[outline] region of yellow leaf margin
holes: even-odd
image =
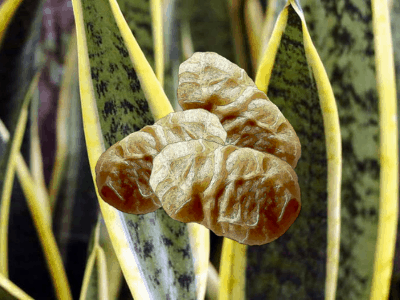
[[[372,0],[372,12],[375,52],[376,76],[379,99],[380,129],[380,192],[379,215],[378,232],[371,292],[370,297],[371,300],[379,300],[388,298],[393,265],[397,229],[398,217],[399,181],[398,166],[399,162],[398,155],[398,132],[395,76],[393,50],[388,3],[388,1]]]
[[[242,300],[246,299],[245,294],[246,268],[246,256],[247,246],[237,242],[228,238],[224,238],[223,241],[220,270],[220,278],[219,287],[218,300]]]

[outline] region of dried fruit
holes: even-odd
[[[251,148],[272,154],[286,161],[295,169],[301,154],[301,147],[300,142],[293,128],[277,107],[268,98],[262,91],[258,90],[254,83],[247,75],[245,71],[216,53],[208,52],[204,53],[197,53],[180,65],[179,72],[178,102],[184,110],[199,108],[205,109],[216,115],[227,132],[227,143],[238,146]]]
[[[178,100],[185,111],[171,114],[152,125],[130,135],[108,149],[100,158],[96,167],[96,181],[100,194],[105,201],[122,211],[135,214],[143,214],[151,212],[162,206],[171,217],[182,222],[195,222],[205,226],[219,235],[250,245],[260,245],[273,241],[285,232],[298,216],[301,207],[300,192],[297,176],[293,169],[301,154],[300,142],[293,128],[275,105],[255,85],[244,70],[215,53],[196,53],[179,67]]]
[[[214,142],[199,139],[167,145],[153,160],[153,169],[150,179],[150,186],[161,201],[163,208],[173,218],[182,222],[194,222],[204,225],[218,235],[227,237],[247,245],[260,245],[273,241],[284,233],[291,225],[297,217],[301,208],[300,193],[296,174],[290,165],[275,156],[248,148],[241,148],[231,145],[224,146]]]
[[[161,207],[161,203],[153,192],[149,185],[149,181],[154,157],[168,144],[200,138],[218,143],[224,144],[226,137],[226,133],[219,122],[216,116],[202,109],[171,113],[151,126],[147,126],[137,132],[133,133],[111,147],[101,156],[96,165],[96,181],[99,192],[104,201],[124,212],[135,214],[145,214],[156,210]]]

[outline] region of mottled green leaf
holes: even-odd
[[[154,120],[141,87],[139,80],[130,60],[129,55],[118,28],[113,18],[109,2],[105,0],[96,1],[92,0],[83,0],[84,19],[93,86],[97,101],[100,121],[106,148],[107,148],[127,135],[142,128],[146,125],[153,124]],[[126,233],[130,238],[131,249],[145,281],[151,299],[195,299],[196,291],[192,257],[186,225],[170,218],[163,210],[159,208],[156,212],[144,215],[131,215],[120,213],[119,216],[124,219]]]
[[[344,1],[310,1],[303,3],[306,18],[308,22],[311,36],[325,66],[337,100],[342,135],[343,157],[342,200],[342,225],[340,255],[340,263],[337,295],[338,299],[365,299],[369,298],[372,275],[377,232],[379,201],[379,139],[378,98],[375,79],[375,64],[371,4],[361,0]]]
[[[150,7],[150,0],[138,0],[134,1],[126,0],[117,0],[122,13],[138,43],[142,50],[146,58],[154,70],[154,43],[153,39],[152,26],[152,21]]]
[[[252,246],[248,247],[247,285],[246,290],[247,299],[255,299],[259,297],[270,299],[323,299],[325,286],[325,272],[327,240],[327,165],[323,119],[316,85],[305,55],[301,19],[290,5],[288,11],[288,21],[279,46],[268,88],[268,96],[272,102],[276,104],[295,129],[302,146],[302,155],[295,170],[298,176],[301,190],[302,207],[299,217],[285,234],[274,242],[258,247]]]
[[[107,148],[124,137],[133,132],[139,130],[146,125],[154,124],[154,120],[152,116],[138,78],[130,60],[129,55],[113,16],[108,1],[102,0],[103,1],[84,0],[83,5],[84,19],[93,85],[94,91],[96,96],[102,130],[104,134],[105,142]]]
[[[194,52],[216,52],[231,61],[235,61],[233,45],[227,1],[195,0],[182,1],[178,0],[179,4],[177,13],[179,20],[187,19],[190,23],[191,32],[194,48]]]

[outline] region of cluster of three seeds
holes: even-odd
[[[171,217],[182,222],[194,222],[204,225],[218,235],[227,237],[248,245],[259,245],[273,241],[284,233],[298,216],[300,209],[300,191],[294,170],[301,153],[300,143],[295,131],[276,106],[260,91],[242,69],[215,53],[196,53],[181,65],[179,72],[178,100],[184,111],[169,114],[152,125],[130,135],[111,147],[101,156],[96,167],[97,183],[100,194],[105,201],[122,211],[135,214],[144,214],[154,211],[162,206]]]

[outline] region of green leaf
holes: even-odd
[[[132,132],[139,130],[146,125],[153,124],[154,120],[142,88],[144,83],[139,81],[140,72],[137,74],[129,58],[129,53],[113,16],[109,2],[104,0],[100,1],[86,0],[82,2],[83,14],[83,19],[86,36],[87,45],[94,95],[97,101],[98,113],[106,147],[110,146]],[[154,213],[139,216],[124,214],[114,210],[115,218],[123,227],[124,232],[116,233],[124,236],[130,248],[120,248],[119,241],[113,241],[117,255],[126,255],[128,250],[131,260],[134,256],[134,261],[124,262],[128,265],[137,264],[146,288],[140,296],[155,299],[161,299],[169,296],[172,299],[196,299],[195,277],[192,256],[186,224],[174,221],[161,208]],[[82,101],[86,101],[82,89],[86,90],[91,87],[81,86],[81,93]],[[128,280],[136,274],[132,273],[127,277],[128,283],[132,286],[137,284]],[[130,272],[122,265],[125,276]],[[81,85],[88,79],[81,77]],[[74,11],[77,6],[77,0],[74,4]],[[80,61],[80,72],[83,67]],[[88,132],[86,132],[87,144],[88,140]],[[108,206],[102,202],[100,206]],[[78,33],[78,42],[80,38]]]
[[[102,220],[100,215],[95,227],[92,233],[91,238],[89,242],[88,254],[88,260],[86,266],[80,297],[80,300],[91,299],[100,299],[109,300],[108,286],[109,286],[107,272],[106,262],[106,258],[103,250],[99,243],[101,224]]]
[[[226,1],[196,0],[190,0],[186,1],[180,0],[176,1],[180,1],[177,12],[178,14],[177,18],[181,22],[186,19],[190,22],[191,34],[193,42],[194,52],[216,52],[231,61],[235,61],[234,42],[232,38],[229,11]],[[180,39],[178,39],[179,45],[180,43]]]
[[[274,41],[272,36],[271,41],[279,44],[275,60],[274,53],[265,53],[265,59],[274,62],[270,79],[259,70],[256,80],[257,87],[268,89],[267,94],[271,101],[275,103],[294,128],[300,140],[302,147],[302,154],[295,170],[298,176],[301,191],[302,205],[300,215],[286,233],[274,242],[258,247],[248,247],[247,286],[247,298],[261,296],[270,299],[323,299],[325,287],[325,263],[327,255],[327,230],[328,168],[326,139],[322,112],[323,108],[313,71],[307,59],[311,54],[306,52],[306,45],[303,38],[302,20],[290,4],[287,8],[287,23],[280,40]]]
[[[154,123],[154,119],[150,111],[138,78],[130,60],[128,51],[115,21],[108,1],[98,1],[84,0],[83,3],[83,10],[88,49],[89,53],[91,75],[99,112],[99,117],[107,148],[131,133],[139,130],[143,127]]]
[[[147,60],[155,71],[154,56],[154,45],[152,27],[152,21],[150,7],[150,0],[129,1],[131,0],[117,0],[122,13],[145,56]]]
[[[119,296],[123,278],[121,268],[118,262],[118,260],[111,242],[111,240],[103,219],[100,224],[100,231],[99,244],[104,251],[106,256],[107,270],[107,274],[109,283],[108,285],[109,295],[109,299],[118,299],[118,294]]]
[[[375,76],[375,62],[371,6],[364,1],[355,0],[349,1],[309,1],[303,1],[303,6],[313,40],[325,66],[337,100],[342,135],[343,155],[342,202],[342,226],[340,252],[340,262],[337,295],[338,299],[368,299],[370,294],[377,234],[380,189],[379,184],[380,165],[379,158],[379,132],[378,97]]]

